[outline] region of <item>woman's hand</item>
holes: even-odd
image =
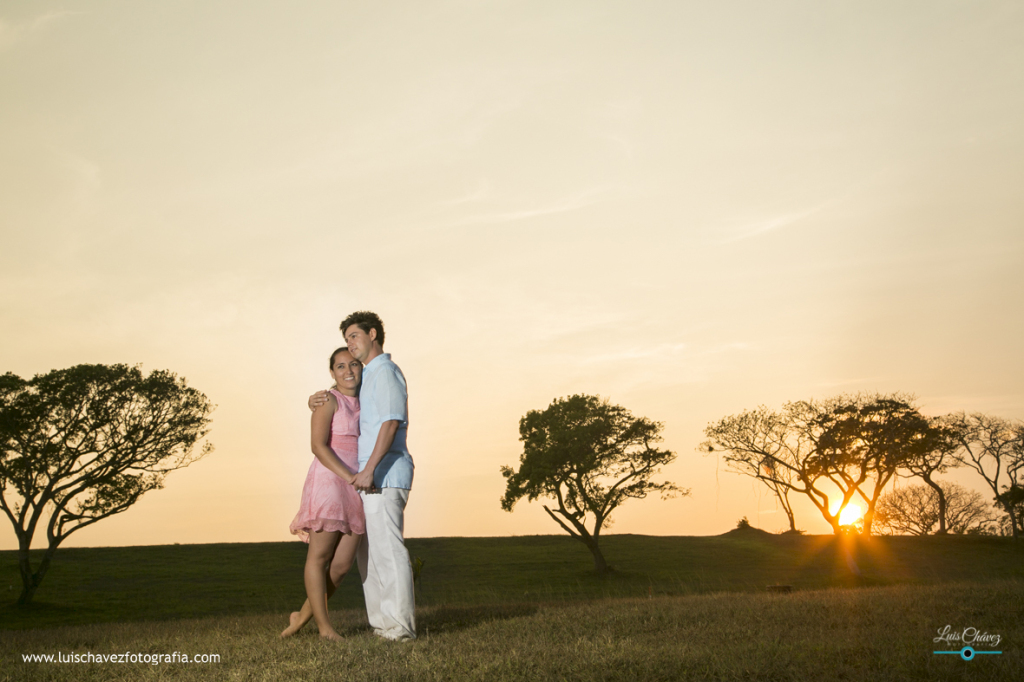
[[[316,409],[328,401],[330,394],[328,390],[321,390],[311,395],[308,400],[308,405],[311,411],[316,411]]]
[[[353,486],[359,491],[370,492],[374,489],[373,469],[364,468],[361,472],[357,473],[353,478],[351,482]]]

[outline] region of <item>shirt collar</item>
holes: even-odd
[[[364,372],[371,370],[376,365],[382,364],[385,361],[390,361],[391,356],[390,353],[381,353],[364,366]]]

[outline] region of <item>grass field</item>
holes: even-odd
[[[548,604],[465,607],[430,606],[419,610],[419,640],[400,644],[376,639],[363,628],[364,616],[358,609],[335,612],[334,621],[346,640],[338,644],[322,641],[312,630],[285,641],[278,638],[284,614],[223,617],[153,623],[82,626],[4,633],[0,680],[192,680],[556,680],[859,680],[874,682],[918,680],[1019,680],[1024,661],[1019,643],[1024,640],[1024,601],[1020,582],[999,582],[987,585],[903,586],[809,591],[783,595],[725,593]],[[22,663],[22,653],[51,654],[62,652],[219,654],[218,663],[92,663],[72,664]],[[947,624],[957,628],[972,626],[1001,635],[1001,653],[965,661],[955,655],[934,655],[936,631]]]
[[[366,631],[357,580],[348,581],[331,602],[336,626],[348,638],[340,646],[321,642],[312,630],[284,642],[275,637],[303,597],[300,575],[305,546],[295,543],[72,549],[60,552],[33,608],[1,608],[0,680],[199,679],[739,679],[794,680],[1013,679],[1024,666],[1024,548],[1008,539],[978,537],[876,538],[852,548],[863,576],[851,577],[837,539],[824,536],[773,536],[752,532],[713,537],[610,536],[605,540],[608,559],[619,570],[607,581],[596,578],[587,552],[566,536],[410,539],[410,552],[425,559],[418,611],[420,640],[404,645],[379,641]],[[24,663],[21,654],[72,653],[216,653],[222,661],[208,664]],[[965,661],[954,655],[934,655],[936,631],[947,624],[956,630],[973,627],[1001,635],[1001,653]],[[14,552],[2,552],[0,559],[3,580],[18,587]],[[792,595],[765,594],[766,584],[793,584]]]
[[[420,605],[481,605],[546,602],[615,597],[698,594],[723,591],[759,591],[769,584],[791,584],[797,589],[1019,579],[1024,580],[1024,548],[1006,538],[971,536],[941,537],[881,537],[855,546],[853,552],[862,573],[860,580],[851,575],[834,536],[791,536],[749,531],[709,537],[666,537],[611,535],[602,540],[608,560],[618,570],[607,580],[596,577],[588,550],[568,536],[409,539],[409,552],[424,559],[418,601]],[[60,550],[30,609],[13,608],[20,586],[15,552],[0,552],[0,586],[9,596],[0,607],[0,629],[294,611],[305,597],[301,577],[306,547],[300,542],[282,543],[186,545],[115,548],[75,548]],[[358,581],[350,578],[332,599],[333,608],[359,608],[363,603]]]

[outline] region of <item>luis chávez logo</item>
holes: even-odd
[[[962,645],[958,650],[935,650],[932,654],[947,654],[958,655],[965,661],[973,660],[978,655],[984,655],[1001,654],[1003,651],[993,650],[998,647],[1001,641],[1001,635],[980,631],[974,627],[967,627],[960,630],[954,630],[950,624],[938,630],[938,636],[933,639],[935,644],[944,643],[948,649]],[[992,649],[978,649],[977,646],[992,647]]]

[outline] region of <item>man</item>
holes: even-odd
[[[412,567],[404,543],[404,513],[412,483],[414,464],[406,445],[408,418],[407,386],[404,376],[389,354],[383,352],[384,330],[380,318],[372,312],[361,311],[348,315],[340,326],[350,353],[364,365],[360,390],[360,435],[358,441],[359,470],[353,482],[363,499],[367,536],[357,555],[363,579],[364,596],[370,625],[378,636],[398,641],[415,639],[415,605]],[[314,409],[326,399],[324,391],[310,397],[310,406]]]

